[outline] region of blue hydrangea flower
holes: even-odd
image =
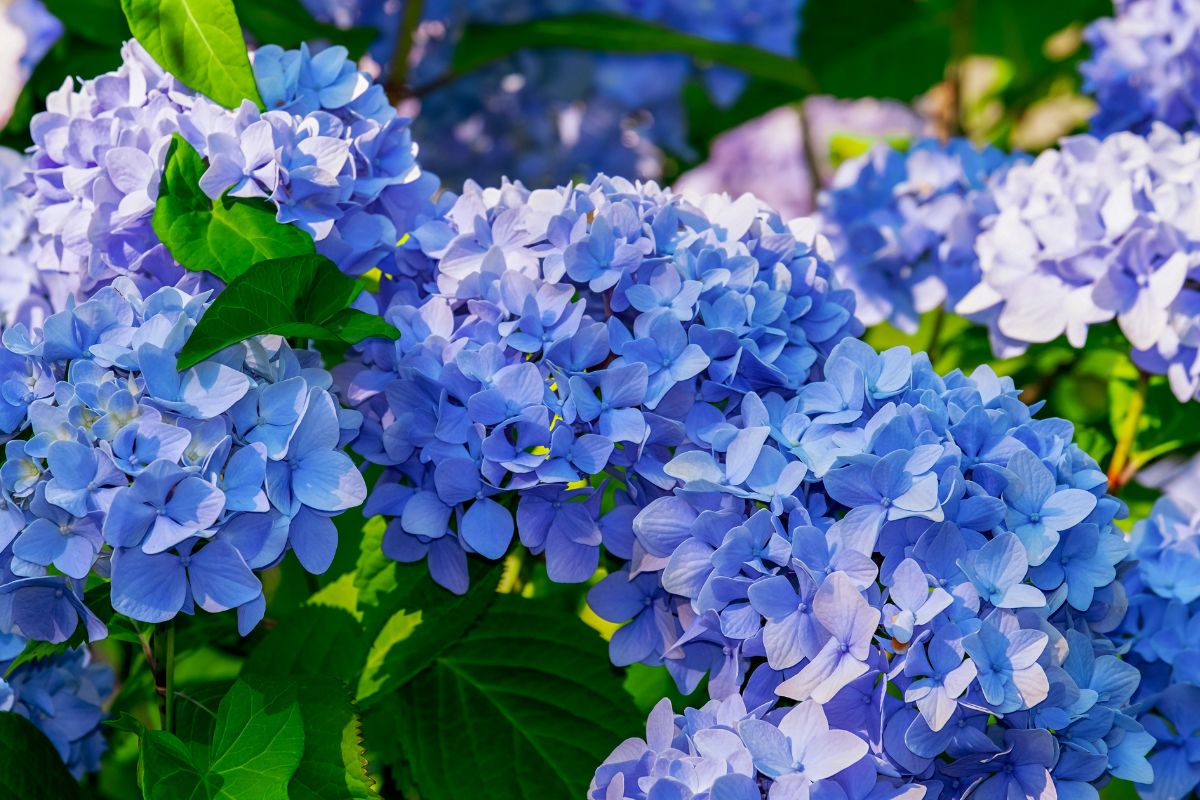
[[[1131,574],[1122,533],[1113,525],[1124,506],[1106,494],[1107,482],[1094,462],[1070,442],[1071,428],[1061,420],[1036,419],[1009,381],[982,367],[971,376],[934,374],[926,357],[901,350],[877,353],[854,338],[841,341],[823,362],[822,375],[795,389],[760,387],[716,412],[694,404],[682,424],[690,440],[676,449],[662,473],[675,481],[631,487],[629,566],[606,576],[588,598],[601,617],[630,623],[616,631],[613,657],[666,665],[684,691],[709,675],[709,695],[723,700],[742,699],[755,719],[739,727],[758,773],[746,797],[806,797],[809,785],[834,780],[847,795],[962,793],[1044,797],[1056,793],[1093,797],[1107,774],[1142,780],[1150,772],[1148,728],[1134,704],[1139,672],[1109,639],[1126,614],[1117,568]],[[793,735],[769,730],[787,716],[816,708],[829,726],[859,739],[838,748],[857,757],[831,763],[837,775],[820,777],[822,756],[799,756]],[[1170,653],[1183,665],[1191,621],[1168,609],[1147,618],[1141,629],[1172,631],[1155,642],[1135,640],[1133,652]],[[797,480],[769,496],[755,491],[756,474],[794,464]],[[614,792],[613,797],[641,797],[624,771],[623,795],[610,789],[616,778],[602,767],[593,788]]]
[[[100,759],[106,748],[101,722],[108,716],[105,707],[113,695],[115,678],[110,666],[93,660],[87,648],[81,647],[19,666],[0,682],[0,713],[16,713],[31,721],[49,740],[76,779],[100,769]],[[19,636],[0,634],[0,669],[7,671],[25,641]]]
[[[837,170],[829,189],[821,193],[818,209],[821,229],[835,248],[838,279],[856,293],[856,314],[868,326],[885,321],[906,332],[916,333],[919,315],[945,304],[955,305],[978,280],[973,248],[980,218],[991,211],[987,184],[1020,160],[991,147],[980,150],[962,138],[943,143],[935,139],[919,139],[905,152],[880,144],[862,156],[848,161]]]
[[[366,486],[341,444],[356,432],[359,415],[340,410],[316,354],[293,350],[279,337],[266,337],[235,346],[181,374],[175,369],[178,351],[207,306],[207,298],[164,287],[144,297],[132,280],[122,277],[84,301],[48,318],[39,330],[16,324],[4,334],[4,381],[28,382],[31,375],[57,380],[55,392],[34,391],[26,414],[3,431],[10,436],[30,433],[28,441],[8,441],[1,477],[4,501],[0,626],[28,638],[64,642],[83,621],[92,640],[104,635],[104,627],[81,600],[84,579],[111,577],[112,607],[134,619],[158,623],[198,607],[211,612],[237,608],[243,632],[262,616],[262,587],[254,572],[278,563],[290,549],[309,572],[322,573],[332,561],[338,535],[330,517],[365,500]]]
[[[1193,0],[1117,0],[1115,17],[1100,18],[1087,26],[1085,37],[1092,50],[1090,58],[1080,65],[1085,91],[1096,97],[1098,108],[1091,121],[1093,131],[1101,136],[1120,131],[1148,132],[1156,120],[1182,131],[1195,129],[1200,121],[1200,9]]]
[[[339,367],[338,378],[366,421],[354,449],[367,460],[387,467],[370,508],[391,517],[384,549],[408,561],[439,553],[435,579],[460,591],[465,587],[465,552],[498,558],[516,535],[533,553],[545,553],[552,579],[583,582],[595,571],[602,541],[619,553],[630,543],[627,523],[608,525],[602,511],[609,486],[642,505],[689,475],[766,500],[794,491],[804,470],[764,445],[771,429],[766,406],[753,424],[731,423],[722,408],[734,413],[744,392],[799,389],[837,343],[856,331],[848,293],[833,288],[821,241],[806,222],[790,227],[752,198],[710,197],[696,205],[650,184],[598,178],[591,183],[531,192],[516,183],[485,191],[470,183],[441,219],[419,227],[413,236],[437,263],[434,283],[418,286],[404,280],[384,282],[385,316],[403,332],[398,343],[369,343],[360,358]],[[716,557],[735,564],[766,543],[758,529],[743,528]],[[625,254],[615,260],[581,260],[583,252]],[[672,290],[679,290],[665,303],[646,293]],[[515,509],[503,506],[504,494],[515,498]],[[691,489],[708,491],[701,483],[683,480]]]
[[[319,250],[352,275],[377,267],[389,272],[408,273],[425,268],[396,243],[432,212],[437,179],[420,171],[406,118],[398,117],[377,86],[345,59],[345,50],[330,48],[313,55],[307,48],[285,52],[269,45],[255,52],[255,73],[269,110],[260,113],[250,102],[230,111],[197,94],[163,71],[135,41],[123,48],[124,63],[119,70],[76,85],[69,83],[49,96],[46,111],[36,115],[30,130],[34,140],[23,188],[39,224],[32,238],[36,266],[54,311],[66,309],[68,296],[80,301],[120,276],[132,277],[146,295],[163,286],[177,285],[189,293],[210,286],[198,275],[183,272],[158,240],[150,225],[163,161],[173,133],[180,133],[210,162],[200,185],[214,199],[227,191],[236,196],[267,198],[278,210],[276,218],[310,232]]]
[[[1122,746],[1120,764],[1126,778],[1139,784],[1138,793],[1147,800],[1188,796],[1200,782],[1200,734],[1194,711],[1200,699],[1200,649],[1196,644],[1200,628],[1200,584],[1195,580],[1200,563],[1200,520],[1189,478],[1196,473],[1194,460],[1177,480],[1166,485],[1166,493],[1155,504],[1147,518],[1136,523],[1132,533],[1133,554],[1138,564],[1122,575],[1131,610],[1118,631],[1130,651],[1127,659],[1142,674],[1136,695],[1147,737],[1136,737]],[[1126,752],[1143,753],[1148,750],[1151,770],[1141,769],[1139,760],[1126,761]]]
[[[1021,353],[1030,343],[1049,342],[1065,334],[1072,346],[1083,347],[1090,326],[1115,321],[1131,345],[1133,360],[1145,371],[1168,376],[1173,391],[1182,402],[1194,396],[1200,386],[1200,364],[1194,344],[1197,301],[1192,285],[1200,267],[1193,191],[1189,176],[1195,172],[1196,133],[1181,134],[1157,123],[1145,136],[1121,132],[1102,139],[1086,136],[1068,137],[1030,162],[1018,163],[992,179],[989,193],[994,209],[981,220],[974,249],[978,257],[978,282],[953,306],[956,311],[989,325],[994,352],[1004,357]]]

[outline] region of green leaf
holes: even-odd
[[[227,283],[243,273],[255,263],[265,260],[316,253],[312,237],[302,229],[277,222],[275,209],[264,199],[223,197],[214,202],[200,189],[199,180],[207,168],[203,158],[181,135],[175,133],[168,149],[152,223],[155,232],[177,261],[189,270],[211,272]]]
[[[91,42],[111,48],[119,48],[130,36],[130,30],[122,13],[120,0],[43,0],[47,10],[61,21],[65,30]]]
[[[0,797],[19,798],[23,800],[70,800],[81,796],[79,785],[67,770],[54,746],[30,721],[15,713],[0,712]]]
[[[242,675],[287,676],[298,677],[331,676],[350,684],[357,680],[366,658],[367,641],[357,620],[348,612],[342,609],[316,605],[306,605],[299,608],[284,620],[255,647],[243,668]]]
[[[334,677],[312,673],[294,680],[295,673],[280,672],[272,676],[249,671],[241,679],[238,694],[232,694],[232,682],[217,682],[191,687],[176,694],[177,715],[174,739],[185,747],[165,738],[146,743],[155,758],[165,758],[170,769],[182,773],[178,780],[223,785],[228,781],[222,776],[218,780],[204,773],[201,765],[208,763],[211,744],[216,737],[219,705],[229,702],[244,702],[245,687],[267,696],[296,696],[303,729],[303,755],[288,784],[286,796],[291,800],[372,800],[378,796],[368,772],[360,721],[345,682]],[[127,715],[111,726],[145,736],[148,731],[135,720]]]
[[[120,0],[132,33],[158,64],[188,86],[227,108],[237,108],[245,98],[263,107],[250,64],[241,28],[232,0]]]
[[[951,51],[949,0],[809,0],[804,5],[800,49],[801,57],[812,71],[821,92],[848,98],[869,96],[894,98],[909,101],[943,79]]]
[[[176,736],[189,745],[207,749],[213,738],[220,702],[228,693],[234,681],[226,680],[199,684],[175,690],[175,717],[174,732]]]
[[[679,53],[691,56],[701,62],[733,67],[749,75],[792,87],[808,94],[816,89],[811,75],[804,65],[790,58],[749,46],[709,40],[629,17],[601,14],[579,14],[547,18],[511,25],[469,25],[455,51],[453,70],[457,73],[468,72],[527,48],[571,48],[622,53]]]
[[[346,308],[334,315],[325,326],[343,342],[357,342],[370,338],[388,338],[394,340],[399,338],[400,334],[398,330],[380,316],[352,308]]]
[[[176,800],[182,798],[213,800],[289,800],[288,783],[297,772],[305,749],[305,730],[295,685],[287,682],[238,679],[219,703],[210,746],[188,744],[173,734],[161,731],[147,731],[142,740],[141,768],[143,775],[143,791],[147,800]]]
[[[369,800],[380,797],[368,773],[360,720],[345,683],[331,678],[310,677],[299,683],[299,695],[305,733],[305,752],[299,768],[289,784],[288,795],[290,800]]]
[[[471,584],[465,595],[455,595],[433,581],[424,563],[396,565],[393,587],[382,591],[376,590],[374,606],[363,606],[360,594],[360,606],[364,614],[364,627],[375,636],[356,692],[359,703],[369,705],[410,680],[448,647],[459,640],[497,598],[496,589],[503,567],[501,563],[472,558],[469,565]]]
[[[265,334],[339,340],[351,344],[361,340],[348,337],[365,333],[361,325],[340,328],[344,336],[328,326],[341,324],[338,314],[345,310],[362,289],[362,283],[341,273],[330,259],[317,255],[303,255],[258,262],[232,280],[206,311],[182,349],[178,360],[179,369],[186,369],[227,347],[252,337]]]
[[[379,35],[375,28],[363,27],[345,29],[316,20],[299,0],[233,0],[237,13],[244,26],[258,42],[277,45],[284,48],[297,48],[303,43],[321,39],[347,48],[351,59],[358,60]]]
[[[396,725],[412,774],[424,800],[450,800],[467,797],[486,797],[490,800],[574,800],[584,795],[595,768],[620,741],[639,732],[643,724],[629,697],[621,688],[620,673],[609,666],[603,640],[580,621],[531,601],[503,595],[464,639],[437,657],[427,669],[397,691]],[[469,767],[464,769],[463,754],[469,754]]]

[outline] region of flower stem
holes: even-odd
[[[936,361],[940,353],[941,338],[946,315],[945,306],[940,304],[935,311],[929,340],[926,351],[931,365],[936,366]]]
[[[1133,396],[1130,401],[1118,440],[1117,440],[1107,474],[1110,492],[1115,493],[1132,478],[1132,473],[1128,468],[1134,442],[1146,403],[1146,398],[1149,386],[1149,374],[1139,371],[1138,383]]]
[[[158,697],[160,717],[163,731],[173,732],[175,719],[175,677],[174,673],[175,651],[175,624],[172,620],[165,623],[155,631],[153,639],[154,651],[153,667],[156,693]]]
[[[408,82],[408,63],[417,29],[422,21],[424,0],[410,0],[405,5],[391,66],[391,74],[386,88],[389,99],[393,105],[414,94]]]

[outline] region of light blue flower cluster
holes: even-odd
[[[6,679],[0,679],[0,712],[16,713],[31,721],[51,742],[72,774],[78,779],[88,773],[98,771],[106,745],[101,724],[107,715],[104,707],[113,695],[115,677],[110,666],[93,662],[87,647],[81,647],[18,666]],[[12,661],[25,645],[22,637],[0,634],[0,672],[7,673]]]
[[[632,738],[619,745],[597,771],[588,794],[589,800],[688,800],[699,797],[714,800],[786,800],[809,797],[821,787],[852,800],[888,800],[921,797],[925,789],[893,776],[880,779],[868,753],[868,741],[829,720],[822,706],[811,700],[790,708],[771,709],[769,704],[747,710],[748,701],[736,693],[725,699],[711,701],[699,709],[687,709],[683,715],[673,715],[669,700],[663,699],[649,715],[645,739]]]
[[[261,585],[253,571],[278,563],[290,549],[308,572],[322,573],[332,560],[338,537],[331,516],[362,503],[366,493],[362,477],[340,446],[358,432],[359,414],[340,409],[316,354],[292,350],[281,337],[263,337],[233,346],[183,373],[176,370],[176,355],[206,307],[206,298],[166,287],[144,297],[130,279],[121,277],[86,301],[48,318],[42,329],[32,332],[19,323],[5,331],[0,352],[0,433],[9,437],[0,474],[0,548],[4,581],[0,585],[0,628],[40,641],[67,641],[82,620],[91,640],[105,635],[104,625],[81,599],[88,576],[111,577],[112,608],[138,621],[161,622],[199,607],[211,613],[236,608],[243,633],[253,627],[265,612]]]
[[[16,188],[22,179],[25,160],[19,153],[0,147],[0,330],[17,321],[38,325],[48,310],[35,261],[36,255],[32,239],[34,224],[27,198]]]
[[[1085,90],[1098,100],[1098,109],[1091,121],[1093,132],[1101,136],[1126,130],[1147,134],[1155,121],[1163,122],[1180,131],[1194,130],[1200,125],[1200,3],[1195,0],[1116,0],[1116,17],[1096,20],[1085,30],[1085,37],[1092,49],[1091,57],[1080,66]]]
[[[668,491],[618,491],[617,515],[633,538],[631,562],[593,587],[588,600],[599,617],[624,624],[610,640],[614,663],[664,664],[687,693],[707,674],[712,697],[729,698],[741,691],[760,715],[782,697],[819,707],[830,725],[861,738],[865,778],[837,775],[839,786],[852,796],[914,792],[957,799],[972,789],[988,797],[1093,797],[1107,775],[1137,779],[1146,774],[1149,740],[1128,711],[1139,677],[1107,637],[1126,613],[1116,569],[1129,549],[1112,521],[1124,513],[1094,461],[1073,444],[1069,422],[1034,418],[1010,382],[983,366],[972,375],[935,375],[926,357],[899,347],[879,354],[858,339],[845,339],[828,356],[822,377],[796,389],[746,391],[729,400],[708,437],[678,448],[662,468]],[[753,743],[739,726],[759,773],[771,779],[805,767],[804,745],[770,732],[770,744]],[[769,797],[802,797],[791,789],[771,788]],[[626,780],[621,797],[646,798]],[[830,777],[826,774],[792,781],[805,786]],[[705,797],[696,789],[668,797]],[[693,426],[704,417],[693,409],[687,421]]]
[[[981,280],[955,307],[958,312],[988,322],[995,351],[1002,356],[1018,354],[1030,343],[1049,342],[1064,334],[1074,347],[1083,347],[1090,326],[1115,319],[1132,346],[1134,362],[1149,372],[1168,375],[1173,391],[1182,402],[1200,391],[1200,297],[1193,285],[1200,272],[1200,134],[1179,134],[1160,124],[1146,137],[1126,132],[1103,139],[1084,136],[1065,138],[1057,149],[1046,150],[1031,162],[1015,164],[990,186],[996,213],[984,219],[976,244]]]
[[[1134,525],[1132,540],[1137,566],[1124,574],[1124,586],[1129,598],[1129,613],[1121,632],[1131,650],[1126,658],[1142,672],[1142,682],[1137,698],[1142,714],[1139,719],[1156,742],[1150,760],[1154,773],[1140,778],[1139,794],[1146,800],[1172,800],[1189,796],[1200,784],[1200,662],[1200,511],[1194,492],[1169,492],[1156,503],[1148,517]]]
[[[629,501],[602,515],[606,495],[652,499],[677,483],[664,469],[677,447],[740,450],[738,431],[726,419],[745,392],[793,391],[820,373],[824,358],[839,341],[856,332],[850,293],[830,287],[831,271],[810,222],[787,225],[752,197],[710,196],[694,205],[651,184],[599,177],[591,183],[530,192],[517,183],[487,190],[470,183],[442,219],[415,230],[414,241],[438,262],[436,286],[385,281],[386,318],[402,331],[398,342],[375,342],[336,372],[348,400],[366,416],[355,450],[368,461],[389,467],[367,502],[366,513],[392,517],[383,548],[401,562],[428,558],[434,579],[460,593],[467,587],[466,551],[494,559],[505,553],[515,532],[534,554],[544,552],[553,581],[585,581],[597,568],[600,543],[625,559],[633,556]],[[778,461],[749,462],[738,477],[768,495],[793,480]]]
[[[37,220],[37,262],[55,310],[65,309],[68,295],[83,299],[119,276],[132,277],[144,292],[179,283],[188,292],[206,286],[197,275],[184,275],[154,233],[151,222],[165,155],[173,134],[179,132],[211,162],[202,188],[215,198],[228,189],[236,196],[268,197],[278,208],[278,220],[300,226],[317,240],[317,248],[349,273],[359,274],[372,267],[404,271],[395,261],[398,238],[415,224],[437,186],[437,178],[420,173],[406,119],[397,117],[378,87],[346,60],[344,50],[332,47],[316,55],[264,46],[255,56],[255,75],[268,110],[262,113],[248,101],[233,112],[197,95],[162,70],[135,41],[123,47],[124,63],[119,70],[82,83],[77,89],[70,81],[48,98],[46,111],[35,116],[30,130],[34,141],[25,188]]]
[[[689,81],[700,78],[717,104],[727,106],[739,97],[747,81],[742,74],[724,67],[699,71],[685,56],[661,54],[637,56],[561,50],[529,50],[421,94],[414,127],[420,141],[439,143],[424,156],[425,165],[456,186],[470,179],[493,185],[506,175],[538,185],[551,185],[599,173],[657,178],[664,152],[690,154],[683,91]],[[406,75],[414,87],[433,86],[447,74],[461,33],[468,24],[509,24],[568,14],[607,13],[626,15],[712,40],[747,44],[785,55],[795,55],[802,0],[723,0],[698,3],[687,0],[506,0],[447,0],[425,4]],[[380,27],[381,37],[371,55],[383,64],[391,59],[404,3],[375,0],[306,0],[306,4],[320,19]]]
[[[868,326],[885,321],[906,332],[915,333],[920,315],[945,303],[953,307],[979,280],[974,247],[980,219],[993,211],[986,182],[1005,171],[1014,160],[993,147],[978,149],[965,139],[956,139],[944,144],[936,139],[922,139],[903,152],[881,144],[839,168],[830,188],[821,194],[819,205],[821,229],[835,249],[838,281],[855,291],[857,317]]]

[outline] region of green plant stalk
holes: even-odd
[[[1127,469],[1141,418],[1145,408],[1150,376],[1146,372],[1139,371],[1138,383],[1125,417],[1118,440],[1117,440],[1107,474],[1110,492],[1115,493],[1132,477],[1132,473]]]
[[[940,354],[941,344],[941,338],[946,315],[945,304],[938,306],[934,313],[934,317],[929,339],[927,346],[925,349],[931,365],[936,368],[937,359]]]
[[[386,88],[389,99],[393,105],[412,94],[411,89],[408,85],[408,62],[412,49],[415,34],[423,15],[424,0],[411,0],[405,4],[403,20],[398,34],[395,52],[392,61],[392,72]]]
[[[175,725],[175,677],[174,673],[175,659],[175,622],[172,620],[165,623],[156,630],[153,637],[154,658],[151,665],[154,673],[155,688],[158,698],[161,724],[164,731],[173,732]]]

